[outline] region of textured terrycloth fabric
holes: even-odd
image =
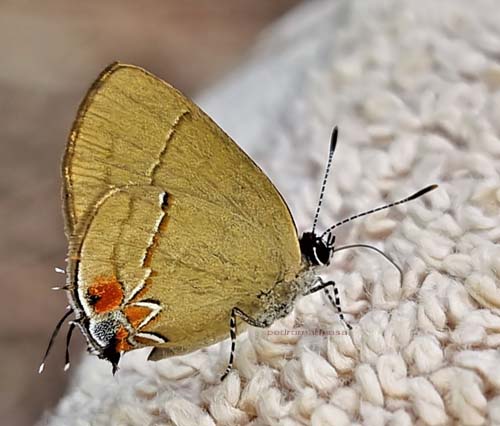
[[[323,293],[300,299],[292,315],[274,324],[270,331],[251,328],[237,339],[236,369],[220,384],[219,377],[227,364],[229,341],[198,352],[154,363],[146,362],[147,350],[127,354],[116,377],[111,376],[110,366],[89,355],[73,373],[72,387],[55,411],[45,420],[50,426],[89,425],[290,425],[390,425],[500,424],[500,249],[497,243],[500,237],[500,9],[497,1],[335,1],[308,2],[266,34],[251,60],[220,86],[201,97],[203,107],[246,149],[273,179],[290,205],[301,231],[310,226],[319,190],[332,124],[340,125],[340,137],[320,223],[320,229],[349,214],[402,197],[430,183],[440,183],[440,189],[406,206],[368,217],[339,230],[336,243],[369,242],[386,251],[404,270],[404,280],[382,256],[362,250],[340,252],[324,275],[335,279],[341,290],[343,307],[354,330],[343,336],[344,327]]]

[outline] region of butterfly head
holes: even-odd
[[[437,185],[430,185],[405,198],[352,216],[342,220],[328,228],[321,234],[316,234],[316,229],[322,205],[324,195],[338,136],[338,130],[335,126],[331,136],[329,154],[326,168],[311,231],[303,233],[299,241],[302,255],[310,266],[328,266],[332,258],[334,251],[338,251],[349,248],[358,247],[362,247],[369,248],[378,252],[388,259],[401,272],[399,267],[386,255],[375,247],[363,244],[347,245],[334,249],[335,237],[332,233],[334,229],[360,217],[399,205],[415,199],[437,188]]]
[[[332,258],[334,250],[335,237],[332,233],[327,234],[325,238],[321,236],[317,235],[313,232],[305,232],[299,240],[302,255],[311,266],[328,266]]]

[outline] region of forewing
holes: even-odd
[[[136,184],[149,185],[153,183],[153,174],[181,117],[188,112],[181,98],[173,88],[162,82],[140,68],[115,63],[110,66],[100,75],[87,94],[81,105],[70,135],[63,162],[63,190],[67,236],[72,236],[77,223],[91,210],[93,205],[112,188]]]

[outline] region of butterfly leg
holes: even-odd
[[[236,336],[237,332],[236,327],[236,316],[240,317],[244,321],[253,327],[266,328],[270,326],[270,323],[262,321],[259,321],[249,316],[237,307],[233,307],[231,311],[230,322],[230,327],[231,349],[229,361],[228,365],[224,373],[221,378],[221,382],[225,378],[232,368],[234,357],[236,342]]]
[[[353,327],[346,321],[341,307],[340,298],[338,290],[334,281],[324,282],[320,276],[318,278],[319,285],[310,289],[303,295],[308,295],[314,293],[318,291],[324,290],[326,294],[333,306],[335,306],[340,318],[350,331]],[[333,287],[334,297],[332,297],[329,287]]]

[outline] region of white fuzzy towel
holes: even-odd
[[[85,425],[315,425],[395,425],[500,424],[500,249],[497,243],[500,237],[500,4],[495,0],[344,1],[309,1],[268,31],[250,61],[225,82],[201,98],[201,104],[265,169],[288,201],[301,231],[310,228],[333,124],[339,125],[340,136],[320,223],[320,230],[349,214],[395,200],[429,184],[438,182],[441,188],[405,206],[361,219],[340,230],[336,243],[368,242],[382,249],[404,269],[402,283],[396,270],[382,256],[363,250],[339,252],[324,277],[334,277],[341,290],[343,307],[353,328],[351,335],[342,335],[343,326],[323,293],[300,299],[290,317],[275,323],[270,331],[252,328],[238,338],[235,370],[220,384],[219,377],[227,364],[229,341],[189,355],[156,362],[146,362],[147,350],[126,354],[118,374],[113,378],[110,366],[89,355],[75,371],[70,391],[44,422],[52,426]]]

